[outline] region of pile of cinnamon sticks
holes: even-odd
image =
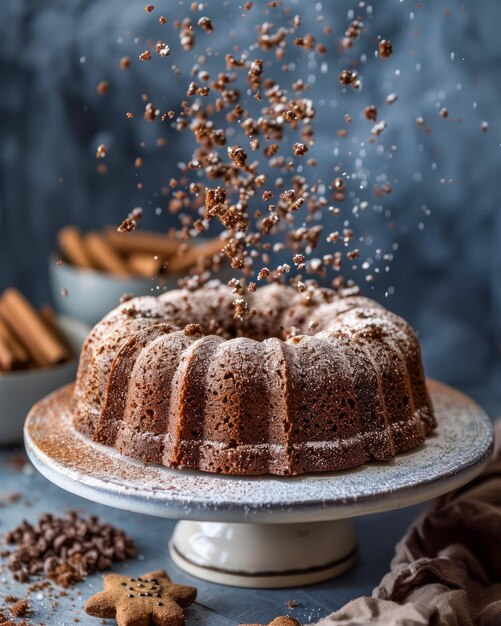
[[[199,244],[181,242],[170,235],[146,231],[120,232],[111,227],[101,232],[90,232],[83,235],[77,227],[69,225],[58,231],[58,245],[65,260],[79,267],[104,271],[120,277],[140,276],[149,278],[164,274],[187,274],[191,268],[203,269],[204,262],[208,262],[221,251],[223,244],[219,238],[211,239]]]
[[[0,372],[51,366],[71,360],[72,355],[57,327],[54,311],[47,305],[36,310],[20,292],[13,288],[8,288],[0,297]]]

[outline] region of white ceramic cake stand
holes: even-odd
[[[31,461],[41,473],[60,487],[91,500],[117,508],[168,518],[180,519],[169,544],[171,557],[177,565],[195,576],[214,582],[243,587],[282,587],[310,584],[338,575],[351,567],[356,559],[356,539],[350,518],[412,505],[446,493],[472,480],[488,462],[493,444],[492,426],[482,409],[465,395],[442,384],[430,380],[429,387],[438,420],[438,429],[418,450],[399,455],[393,462],[367,464],[348,471],[283,478],[269,476],[251,477],[234,477],[145,465],[119,454],[116,450],[94,443],[76,432],[72,425],[69,403],[71,387],[61,389],[33,407],[25,423],[25,443]]]

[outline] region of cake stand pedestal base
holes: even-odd
[[[343,520],[323,522],[280,524],[260,524],[184,521],[178,522],[169,545],[171,558],[179,567],[194,576],[213,582],[232,586],[254,588],[280,588],[313,584],[335,577],[345,572],[355,564],[357,543],[351,520]]]

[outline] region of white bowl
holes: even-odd
[[[78,355],[90,329],[87,325],[78,320],[60,316],[57,320],[58,327],[68,343],[75,357],[69,362],[54,366],[29,370],[0,373],[0,445],[11,445],[22,441],[24,421],[32,405],[54,390],[74,380],[78,363]]]
[[[179,279],[183,277],[183,273],[162,276],[161,281],[156,278],[126,277],[114,276],[106,272],[78,267],[67,262],[57,265],[56,261],[58,257],[53,255],[49,261],[49,278],[53,298],[57,311],[72,318],[79,319],[92,326],[98,322],[110,311],[118,306],[121,298],[124,294],[130,294],[134,297],[144,295],[155,296],[168,290],[177,288]],[[235,275],[230,266],[225,266],[211,277],[226,282]]]
[[[56,257],[52,256],[49,262],[49,276],[52,294],[57,310],[65,315],[81,320],[92,326],[102,319],[107,313],[119,305],[120,298],[125,294],[129,294],[133,296],[150,295],[157,295],[160,291],[156,289],[158,282],[156,278],[127,277],[118,277],[102,271],[80,268],[65,262],[58,266],[56,262]],[[177,287],[178,276],[162,278],[162,290]]]

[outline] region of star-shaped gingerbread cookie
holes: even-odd
[[[104,576],[104,591],[91,596],[84,607],[87,614],[102,618],[115,618],[119,626],[183,626],[185,622],[183,608],[188,606],[194,602],[197,592],[195,588],[172,583],[165,571],[157,570],[138,577],[129,577],[117,574],[111,574]]]

